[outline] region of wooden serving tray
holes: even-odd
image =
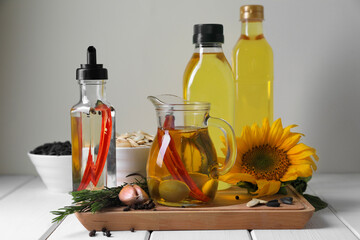
[[[303,196],[297,193],[292,187],[288,187],[288,192],[287,196],[291,196],[294,200],[292,205],[281,204],[280,207],[269,207],[262,205],[250,208],[245,205],[251,199],[238,200],[234,199],[236,195],[245,196],[238,190],[231,189],[223,191],[219,191],[215,199],[211,205],[199,207],[190,207],[182,208],[168,207],[160,205],[156,206],[156,211],[152,210],[139,210],[123,211],[123,207],[115,208],[110,208],[94,214],[90,213],[77,213],[75,214],[84,227],[90,231],[94,229],[99,231],[104,227],[110,230],[129,230],[133,229],[138,230],[199,230],[222,229],[302,229],[311,217],[315,209]],[[280,199],[285,195],[276,195],[269,197],[261,198],[265,200]]]

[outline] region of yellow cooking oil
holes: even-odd
[[[185,100],[192,101],[203,101],[211,103],[209,116],[225,119],[233,127],[235,119],[235,85],[234,78],[231,67],[226,59],[221,46],[224,42],[223,25],[219,24],[194,24],[193,44],[195,44],[195,50],[185,70],[183,80],[183,96]],[[221,140],[221,136],[224,136],[223,132],[218,128],[210,126],[208,129],[211,140],[215,148],[219,165],[224,164],[225,154],[228,151]],[[228,188],[227,184],[219,182],[219,189]]]
[[[233,74],[231,68],[222,51],[217,51],[215,52],[195,52],[189,62],[184,73],[183,86],[183,98],[189,101],[205,101],[211,103],[210,112],[210,116],[225,119],[232,127],[234,123],[234,111],[235,95]],[[218,157],[224,157],[222,149],[225,147],[219,138],[223,135],[222,131],[214,127],[209,127],[210,136],[216,150]]]
[[[262,24],[263,16],[263,7],[259,5],[247,5],[241,7],[240,12],[241,20],[242,24],[241,29],[241,35],[232,52],[232,68],[234,73],[236,94],[235,113],[235,135],[240,138],[242,130],[245,125],[251,125],[254,123],[261,125],[264,118],[267,117],[271,123],[273,120],[273,55],[272,48],[266,40],[263,34],[263,28]]]

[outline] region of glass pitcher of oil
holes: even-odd
[[[148,97],[155,107],[158,126],[157,133],[151,148],[147,164],[147,178],[149,190],[151,197],[159,203],[164,205],[173,206],[193,206],[209,202],[214,199],[218,188],[218,177],[225,174],[231,169],[234,164],[236,156],[236,144],[235,135],[231,125],[224,120],[209,116],[210,107],[210,103],[204,102],[194,102],[186,101],[174,95],[162,95],[157,97],[151,96]],[[224,146],[226,152],[224,164],[220,164],[217,159],[217,155],[213,143],[209,136],[208,126],[214,126],[220,128],[224,134]]]

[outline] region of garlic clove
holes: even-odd
[[[119,194],[119,197],[120,201],[127,205],[137,204],[141,203],[140,204],[148,200],[149,198],[148,194],[139,186],[137,185],[128,185],[123,187]]]
[[[123,187],[119,194],[119,197],[120,201],[127,205],[131,205],[132,204],[136,201],[137,195],[137,193],[135,189],[132,185],[128,185]]]
[[[137,185],[133,185],[134,189],[136,190],[137,196],[137,202],[135,203],[142,203],[148,200],[149,198],[148,194],[139,186]]]

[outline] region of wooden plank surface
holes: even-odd
[[[254,240],[286,240],[290,239],[295,240],[337,240],[341,239],[352,240],[359,240],[336,215],[328,208],[319,211],[314,213],[312,217],[304,229],[300,230],[255,230],[251,231],[251,235]],[[309,188],[307,193],[314,194]]]
[[[316,194],[325,199],[328,203],[329,207],[346,226],[360,239],[360,173],[356,174],[322,174],[314,176],[310,183],[310,187]]]
[[[71,196],[67,194],[52,193],[47,190],[45,186],[38,177],[31,180],[14,191],[0,201],[0,225],[3,230],[1,234],[1,239],[45,239],[51,230],[55,228],[57,224],[52,224],[50,220],[54,217],[50,212],[51,210],[55,210],[71,203]]]
[[[64,194],[57,194],[48,192],[40,179],[29,176],[0,176],[0,225],[3,230],[0,239],[45,239],[50,235],[49,239],[88,239],[88,232],[77,220],[74,215],[68,217],[59,226],[51,223],[52,216],[49,212],[71,203],[70,195]],[[310,188],[330,204],[330,208],[315,213],[304,230],[255,230],[251,231],[252,238],[258,240],[306,239],[327,240],[337,239],[356,240],[360,230],[360,174],[320,174],[315,176],[310,183]],[[210,239],[251,239],[247,230],[231,230],[219,231],[154,231],[151,236],[148,231],[136,231],[132,233],[128,231],[112,231],[114,239],[144,240],[151,239]],[[97,237],[104,237],[99,232]]]
[[[35,178],[35,176],[27,176],[7,175],[1,175],[0,178],[0,200],[10,194],[14,191],[21,186],[25,184],[30,180]]]
[[[66,239],[71,240],[71,239],[76,240],[89,240],[89,231],[84,228],[74,215],[71,215],[66,218],[54,232],[50,235],[49,240],[62,240]],[[150,235],[149,231],[137,231],[133,232],[129,231],[111,231],[112,235],[110,239],[136,240],[148,240]],[[103,233],[101,231],[97,233],[96,237],[103,239],[107,239],[107,237],[103,236]],[[96,239],[98,238],[93,238]]]
[[[152,232],[150,240],[251,240],[250,233],[246,230],[213,230],[207,231],[156,231]]]

